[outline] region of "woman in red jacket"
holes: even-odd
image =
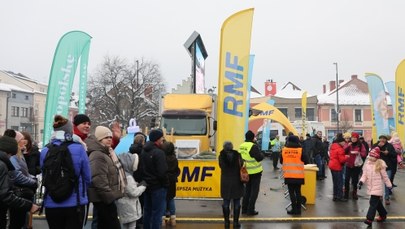
[[[343,183],[342,168],[348,157],[348,154],[346,157],[345,152],[345,151],[343,147],[345,144],[345,140],[341,134],[339,134],[336,139],[332,144],[330,150],[330,158],[329,163],[328,165],[331,171],[333,183],[333,201],[338,201],[345,202],[348,200],[347,199],[343,197],[343,189],[342,191]]]

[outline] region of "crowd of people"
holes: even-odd
[[[89,117],[83,114],[79,114],[74,117],[73,122],[60,115],[55,116],[53,122],[53,131],[50,142],[44,146],[40,153],[37,145],[33,142],[29,133],[7,129],[0,139],[0,228],[18,229],[31,227],[33,213],[44,211],[47,222],[50,229],[63,228],[69,229],[82,228],[86,224],[90,203],[93,207],[93,218],[91,227],[95,229],[134,228],[142,224],[144,229],[153,228],[160,228],[165,225],[176,226],[176,213],[175,202],[177,177],[180,173],[173,143],[165,141],[162,130],[151,130],[148,136],[140,132],[135,133],[133,144],[129,148],[127,153],[116,154],[114,149],[120,141],[121,131],[118,123],[113,123],[112,127],[99,126],[95,128],[94,134],[90,134],[91,128],[91,122]],[[45,190],[39,195],[43,197],[42,206],[35,204],[36,190]],[[41,174],[43,188],[38,189],[39,182],[36,177]]]
[[[286,211],[289,215],[301,215],[301,206],[302,202],[301,187],[305,182],[304,169],[304,164],[316,164],[318,168],[316,179],[322,182],[326,177],[325,170],[326,166],[330,169],[333,185],[333,202],[347,202],[351,197],[354,201],[358,200],[357,192],[363,184],[367,184],[367,192],[370,196],[369,207],[364,223],[370,226],[374,220],[378,222],[384,222],[388,214],[383,204],[390,205],[390,195],[392,195],[392,188],[396,187],[394,180],[397,167],[403,168],[403,150],[401,141],[396,133],[392,133],[391,136],[385,135],[379,136],[378,141],[370,146],[359,133],[355,132],[340,134],[336,135],[330,145],[326,137],[322,137],[322,132],[318,131],[311,137],[308,133],[305,139],[290,134],[286,139],[285,146],[280,146],[278,135],[271,143],[275,155],[272,156],[274,170],[278,170],[278,163],[282,164],[282,170],[284,182],[287,186],[292,208]],[[219,162],[221,169],[221,196],[223,200],[223,212],[226,229],[230,224],[230,203],[233,203],[233,227],[239,227],[239,209],[247,216],[253,216],[260,213],[254,209],[263,170],[262,163],[264,155],[259,149],[255,141],[255,134],[249,130],[245,135],[245,142],[240,145],[238,151],[234,150],[231,142],[225,142],[219,157]],[[249,176],[249,180],[245,185],[241,180],[240,170],[245,163]],[[379,216],[374,219],[377,211]]]

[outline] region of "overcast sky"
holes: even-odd
[[[154,61],[160,65],[162,74],[170,89],[191,74],[190,59],[183,45],[194,30],[200,33],[208,53],[206,64],[206,87],[217,86],[218,77],[220,28],[225,19],[238,11],[253,7],[254,11],[251,51],[255,56],[252,85],[264,93],[264,82],[271,78],[280,85],[290,81],[312,94],[321,93],[323,83],[336,79],[334,61],[339,64],[339,78],[347,80],[354,73],[364,80],[364,73],[371,72],[378,74],[386,81],[394,80],[396,67],[405,56],[405,0],[379,0],[198,0],[118,0],[114,1],[84,0],[57,1],[53,0],[2,1],[0,15],[0,69],[13,71],[47,83],[55,49],[60,38],[67,32],[74,30],[81,30],[92,36],[89,60],[89,74],[93,72],[106,55],[123,57],[132,62],[139,58],[143,58]]]

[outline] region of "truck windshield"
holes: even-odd
[[[168,134],[171,134],[172,128],[174,132],[173,135],[206,135],[207,133],[207,129],[206,118],[203,116],[163,116],[161,122],[162,127],[165,128]]]

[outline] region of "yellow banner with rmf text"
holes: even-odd
[[[220,198],[220,187],[221,171],[217,160],[209,160],[205,161],[201,160],[179,160],[180,175],[178,177],[178,181],[176,185],[176,198]]]
[[[392,106],[395,106],[396,115],[395,119],[396,123],[396,130],[398,134],[398,136],[402,141],[403,145],[404,144],[405,134],[405,60],[402,60],[400,64],[398,66],[396,71],[395,86],[395,100],[397,101],[392,101]]]
[[[224,141],[231,141],[236,149],[244,140],[245,121],[248,117],[246,110],[247,102],[248,84],[249,62],[253,16],[254,9],[250,8],[236,13],[227,18],[224,22],[221,29],[219,70],[217,109],[217,139],[216,143],[217,147],[216,151],[220,153]]]

